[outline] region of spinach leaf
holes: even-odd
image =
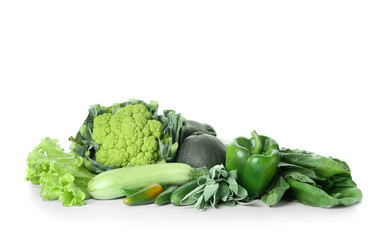
[[[319,179],[318,177],[313,170],[300,166],[284,162],[279,162],[278,167],[279,172],[297,172],[302,174],[314,180],[318,180]]]
[[[290,178],[292,178],[300,182],[307,183],[313,186],[317,186],[317,185],[312,179],[305,175],[301,173],[294,171],[285,171],[287,172],[283,172],[282,175],[286,181],[287,180]]]
[[[280,201],[284,194],[289,188],[289,185],[281,175],[277,174],[276,174],[271,182],[271,183],[268,188],[266,193],[261,197],[261,201],[268,205],[268,206],[272,206],[276,204]]]
[[[307,183],[300,182],[294,179],[290,178],[291,179],[286,180],[290,187],[289,191],[286,192],[286,198],[290,200],[297,201],[301,203],[306,205],[322,207],[326,207],[326,208],[335,206],[339,204],[339,200],[329,195],[323,190],[315,186],[311,185]]]
[[[362,193],[360,189],[355,187],[353,188],[335,188],[330,191],[330,194],[339,200],[339,203],[345,206],[349,206],[358,203],[362,198]]]
[[[280,149],[280,161],[283,162],[303,167],[314,171],[318,178],[323,179],[327,179],[335,175],[350,176],[350,170],[345,162],[335,158],[322,156],[314,153],[303,150],[295,149],[296,150],[286,149]]]
[[[331,186],[328,190],[324,190],[320,185],[316,186],[312,184],[305,182],[299,181],[293,178],[289,178],[287,181],[290,187],[289,191],[286,192],[286,197],[290,200],[298,201],[306,205],[322,207],[327,207],[325,208],[333,207],[340,204],[345,206],[349,206],[359,202],[362,198],[362,192],[350,178],[346,178],[345,180],[340,179]]]

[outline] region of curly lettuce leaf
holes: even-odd
[[[89,172],[87,168],[84,167],[82,157],[76,157],[74,153],[67,153],[58,145],[58,140],[47,137],[41,140],[41,143],[35,147],[33,151],[29,153],[27,160],[27,167],[28,165],[26,180],[41,186],[41,190],[40,194],[42,199],[47,200],[58,200],[62,201],[64,206],[80,206],[84,204],[86,199],[91,198],[87,190],[87,185],[90,179],[94,177],[95,175]]]

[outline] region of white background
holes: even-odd
[[[0,2],[1,168],[1,224],[0,239],[171,239],[209,239],[213,238],[232,239],[350,239],[379,235],[375,218],[379,213],[379,148],[380,140],[379,87],[376,83],[380,80],[380,5],[377,1],[125,1],[5,1]],[[127,207],[120,200],[106,201],[89,200],[84,207],[64,208],[59,201],[43,202],[39,196],[39,187],[25,181],[26,158],[29,152],[46,136],[59,139],[62,146],[68,149],[68,137],[75,134],[87,115],[89,105],[99,103],[106,106],[131,99],[158,100],[161,109],[174,109],[187,118],[209,123],[214,126],[221,138],[230,139],[240,135],[248,136],[254,128],[259,134],[271,136],[283,147],[300,148],[345,160],[351,166],[353,178],[364,193],[362,203],[346,208],[325,209],[283,202],[272,209],[261,204],[231,208],[226,207],[199,212],[190,208],[162,207],[155,206]]]

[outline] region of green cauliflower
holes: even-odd
[[[141,100],[131,99],[125,102],[116,103],[111,106],[107,107],[97,104],[90,106],[89,113],[76,135],[69,138],[71,142],[70,150],[78,156],[82,156],[84,166],[93,173],[98,174],[105,171],[126,166],[136,165],[151,164],[159,162],[170,162],[175,159],[178,147],[183,135],[186,124],[186,119],[172,110],[163,110],[163,114],[158,115],[158,103],[152,100],[149,104]]]
[[[97,162],[106,165],[113,165],[117,167],[121,167],[131,165],[143,165],[155,163],[160,157],[160,152],[158,139],[162,138],[163,134],[163,125],[158,121],[152,119],[152,114],[143,104],[137,104],[126,106],[117,110],[115,114],[107,113],[94,117],[93,134],[93,140],[100,146],[95,155]]]

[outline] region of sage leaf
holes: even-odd
[[[248,194],[247,190],[242,187],[243,186],[238,185],[238,190],[236,196],[235,195],[234,200],[239,201],[244,199],[247,198]]]
[[[219,187],[217,191],[213,196],[213,198],[211,202],[210,201],[211,206],[215,207],[217,206],[219,201],[226,201],[228,196],[230,192],[229,187],[228,189],[228,184],[225,182],[221,182],[223,183],[219,184]]]
[[[195,196],[197,196],[202,195],[203,191],[203,188],[207,185],[204,184],[200,185],[187,194],[180,202],[181,205],[193,205],[198,199],[199,198]]]
[[[229,183],[229,188],[234,194],[238,194],[238,185],[237,181],[233,178],[232,177],[228,177],[227,180],[228,185]]]
[[[237,203],[248,204],[252,202],[248,200],[248,192],[242,186],[238,185],[237,180],[237,171],[235,170],[229,172],[225,170],[224,165],[217,165],[210,169],[208,175],[200,177],[197,182],[198,186],[190,192],[180,201],[181,205],[194,205],[194,208],[198,210],[205,210],[209,206],[216,208],[221,205],[235,206]]]
[[[231,170],[229,173],[229,177],[234,179],[237,180],[237,176],[238,176],[237,170]]]
[[[234,207],[236,205],[236,201],[232,200],[224,202],[222,202],[221,205],[225,206]]]
[[[217,183],[212,183],[214,184],[210,184],[205,186],[203,195],[204,199],[206,202],[210,200],[210,199],[217,191],[219,187],[219,184]]]
[[[230,190],[227,183],[225,182],[221,184],[220,185],[220,186],[215,196],[216,200],[220,200],[219,199],[223,201],[227,201],[227,199],[230,193]]]
[[[194,208],[198,210],[203,210],[205,209],[205,205],[206,205],[203,197],[202,196],[198,198],[196,203],[195,204]]]

